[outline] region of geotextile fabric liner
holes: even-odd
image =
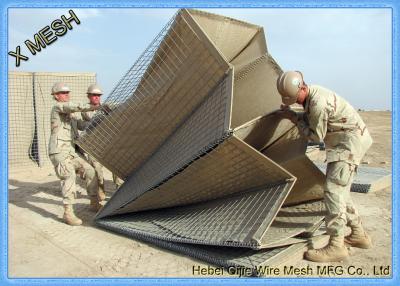
[[[319,223],[323,216],[304,216],[305,221],[280,221],[283,228],[277,227],[279,221],[272,223],[296,181],[295,176],[265,154],[271,147],[289,154],[282,164],[304,156],[303,140],[293,133],[294,125],[288,120],[280,118],[275,111],[280,107],[281,99],[276,87],[276,80],[282,71],[267,50],[263,28],[232,19],[199,11],[182,9],[166,26],[116,86],[105,102],[109,108],[97,112],[93,121],[80,138],[78,144],[112,172],[123,178],[125,182],[98,213],[95,220],[98,225],[124,233],[133,237],[172,242],[257,249],[289,244],[299,241],[294,236]],[[303,195],[309,200],[321,198],[321,193],[302,190],[301,195],[290,203],[304,202]],[[298,146],[289,152],[283,150],[289,143]],[[322,189],[319,181],[308,178],[316,188]],[[308,169],[310,173],[321,172],[317,169]]]

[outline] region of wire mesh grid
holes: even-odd
[[[41,73],[33,73],[34,89],[35,90],[34,94],[36,110],[37,130],[39,153],[38,151],[39,159],[39,163],[41,166],[50,165],[51,163],[48,156],[48,144],[50,136],[50,115],[51,109],[55,103],[50,91],[55,82],[63,82],[71,89],[70,101],[75,102],[88,102],[86,92],[89,85],[96,82],[96,74],[92,73]]]
[[[106,218],[106,220],[121,227],[128,228],[132,232],[138,232],[161,239],[187,243],[191,243],[215,245],[227,245],[237,247],[244,247],[259,248],[261,239],[260,233],[264,233],[267,229],[292,185],[288,181],[283,183],[270,186],[266,186],[259,190],[253,190],[216,200],[209,201],[201,204],[192,205],[155,211],[124,215],[117,217]]]
[[[64,82],[71,88],[71,101],[87,102],[86,91],[89,85],[96,82],[96,75],[93,73],[46,73],[42,72],[38,73],[26,72],[9,72],[8,83],[8,112],[9,116],[8,121],[9,127],[8,131],[9,153],[9,165],[11,169],[16,170],[26,167],[37,166],[44,166],[50,163],[48,156],[48,144],[50,133],[50,111],[55,102],[54,101],[51,94],[51,88],[55,82]]]
[[[279,75],[282,71],[273,59],[269,54],[265,54],[257,58],[254,58],[249,64],[242,66],[238,69],[235,69],[233,106],[232,111],[232,121],[231,128],[235,128],[255,118],[269,113],[280,108],[281,102],[281,98],[276,87],[276,81]]]
[[[265,246],[282,242],[288,238],[295,236],[313,228],[321,222],[325,215],[325,205],[323,201],[314,201],[306,203],[281,208],[275,218],[268,230],[263,236],[260,245]]]
[[[182,16],[179,14],[170,21],[128,72],[122,79],[105,102],[113,110],[107,115],[99,111],[92,124],[80,139],[79,145],[98,159],[101,163],[120,177],[125,178],[139,167],[195,109],[221,80],[229,67],[218,62]]]
[[[251,188],[259,187],[288,179],[293,179],[290,174],[240,140],[234,137],[230,137],[224,141],[193,160],[193,162],[169,180],[152,190],[148,190],[144,193],[137,191],[135,180],[128,180],[105,206],[98,216],[102,217],[113,214],[119,214],[136,211],[169,207],[194,203],[214,199]]]
[[[217,145],[229,134],[227,121],[229,120],[229,103],[231,94],[231,83],[232,75],[228,74],[221,82],[210,94],[201,105],[166,141],[149,159],[144,165],[137,170],[129,180],[132,183],[127,187],[120,188],[117,197],[125,197],[124,193],[130,193],[140,194],[145,192],[166,181],[173,176],[181,169],[190,164],[193,159],[202,154],[211,146]]]
[[[269,265],[269,261],[278,256],[287,253],[290,255],[291,248],[294,246],[286,246],[269,249],[256,250],[247,248],[240,248],[225,246],[212,246],[183,243],[178,243],[170,241],[162,240],[140,233],[131,233],[128,228],[122,228],[115,224],[102,220],[95,222],[100,226],[113,231],[154,244],[164,248],[179,252],[186,255],[205,261],[214,265],[217,265],[228,268],[233,267],[241,268],[245,267],[250,268],[254,267],[254,271],[253,275],[260,275],[255,267],[258,267],[264,265]],[[304,242],[301,246],[305,245]]]
[[[9,167],[13,169],[17,168],[37,166],[38,162],[38,143],[37,136],[35,136],[36,127],[35,120],[33,96],[33,82],[31,73],[9,72],[8,79],[8,159]]]

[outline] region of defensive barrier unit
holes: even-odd
[[[116,86],[105,102],[108,108],[100,111],[80,138],[78,144],[112,172],[126,181],[96,216],[96,223],[103,227],[191,255],[222,266],[260,265],[298,243],[305,243],[299,235],[317,230],[323,218],[324,206],[319,200],[322,196],[323,174],[305,155],[307,143],[290,121],[279,117],[275,111],[280,108],[281,100],[276,87],[276,80],[282,70],[268,52],[262,27],[221,16],[194,10],[181,9],[170,21]]]

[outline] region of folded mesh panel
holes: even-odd
[[[100,113],[94,121],[96,128],[89,128],[81,138],[79,145],[83,148],[94,155],[102,164],[122,178],[126,178],[150,157],[177,128],[204,100],[209,94],[221,81],[228,71],[228,64],[222,61],[205,43],[186,21],[187,15],[183,13],[179,13],[174,19],[170,21],[157,37],[117,85],[105,102],[114,110],[107,117]]]
[[[249,253],[241,248],[269,248],[301,242],[296,236],[321,223],[321,205],[316,204],[297,206],[293,216],[276,216],[297,180],[290,170],[297,170],[304,155],[303,140],[293,133],[293,124],[273,112],[280,108],[281,100],[275,83],[282,71],[267,50],[263,31],[261,27],[221,16],[194,10],[183,9],[171,20],[117,85],[106,102],[109,108],[99,111],[80,139],[79,145],[117,175],[124,178],[125,182],[96,216],[96,224],[125,234],[176,249],[182,249],[192,255],[227,265],[231,251],[234,260],[237,254],[243,253],[256,264],[263,263],[270,257],[284,249]],[[311,176],[316,170],[308,168]],[[243,260],[231,263],[244,264]],[[317,198],[310,195],[307,199]]]
[[[196,158],[172,177],[151,189],[141,189],[136,185],[141,183],[134,173],[115,194],[100,212],[97,217],[137,211],[161,208],[195,203],[214,199],[245,190],[254,188],[287,180],[294,181],[293,177],[283,169],[248,145],[234,136],[230,136],[217,146],[212,148]]]

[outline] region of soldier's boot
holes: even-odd
[[[99,201],[98,197],[95,196],[90,198],[90,204],[89,208],[91,211],[98,212],[102,207],[102,206]]]
[[[105,200],[106,197],[104,189],[104,182],[103,184],[99,184],[98,192],[97,194],[99,201],[101,201]]]
[[[75,214],[73,210],[73,206],[70,204],[65,204],[64,207],[64,212],[63,219],[66,224],[73,226],[77,226],[82,224],[82,220],[78,218]]]
[[[349,255],[348,251],[344,244],[344,236],[331,236],[328,245],[320,249],[308,250],[305,254],[305,259],[315,262],[338,262],[342,261],[348,257]]]
[[[355,226],[351,226],[351,230],[352,230],[351,234],[344,239],[345,243],[350,246],[360,248],[367,249],[372,247],[372,241],[370,237],[365,231],[360,222],[359,224]]]

